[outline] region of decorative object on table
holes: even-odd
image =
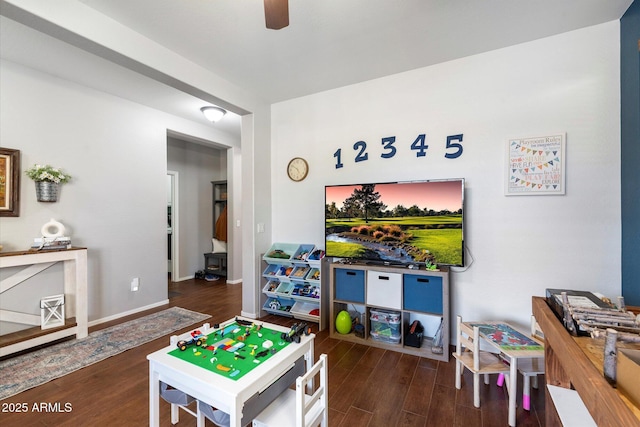
[[[565,147],[566,133],[560,133],[553,135],[534,137],[509,139],[507,147],[508,151],[506,176],[505,195],[565,195]]]
[[[71,241],[70,237],[64,236],[65,230],[65,226],[52,218],[51,220],[43,225],[41,229],[41,236],[43,237],[34,238],[34,242],[30,249],[41,250],[70,249],[71,245]]]
[[[427,259],[425,263],[425,266],[426,270],[438,271],[438,267],[437,264],[433,263],[431,259]]]
[[[607,329],[605,339],[603,369],[604,377],[610,384],[615,386],[616,382],[617,353],[616,345],[618,332],[613,329]]]
[[[47,329],[60,326],[64,326],[65,322],[65,311],[64,307],[65,295],[63,294],[42,298],[40,302],[41,316],[41,329]]]
[[[48,165],[35,164],[34,166],[26,170],[25,172],[27,176],[35,181],[37,201],[42,202],[55,202],[58,200],[59,186],[70,181],[71,176],[65,173],[61,170]]]
[[[20,151],[14,149],[0,148],[0,217],[15,217],[19,216],[20,176]]]
[[[617,340],[629,342],[640,342],[640,316],[626,310],[623,297],[618,297],[618,308],[609,302],[604,301],[590,292],[555,289],[546,289],[547,301],[559,319],[563,321],[565,328],[573,335],[589,335],[593,338],[605,338],[607,329],[612,329],[618,332]]]

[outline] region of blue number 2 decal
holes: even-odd
[[[463,153],[463,148],[461,144],[452,142],[450,141],[458,141],[463,142],[463,134],[459,134],[457,135],[452,135],[447,137],[446,149],[453,148],[457,151],[450,153],[445,153],[445,158],[452,159],[457,158]]]
[[[358,141],[353,145],[353,149],[356,150],[360,150],[356,156],[355,159],[355,163],[368,160],[368,155],[369,154],[365,153],[366,148],[366,144],[367,145],[365,141]]]

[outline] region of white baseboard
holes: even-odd
[[[241,310],[241,316],[248,318],[255,319],[259,318],[258,317],[255,313],[250,313],[243,310]]]
[[[103,318],[87,322],[89,327],[90,327],[121,318],[127,316],[151,309],[168,304],[169,300],[168,299],[159,302],[142,307],[138,308],[125,312],[117,314]]]

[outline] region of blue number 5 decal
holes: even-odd
[[[381,142],[384,150],[389,150],[388,152],[380,154],[382,158],[389,158],[393,157],[396,153],[396,148],[392,145],[395,143],[396,137],[394,136],[390,136],[392,137],[388,137],[382,138]]]
[[[447,137],[446,149],[453,148],[457,150],[451,153],[445,153],[445,158],[453,159],[458,157],[463,153],[463,148],[461,144],[452,142],[450,141],[458,141],[462,142],[463,138],[463,133],[458,135],[452,135]]]
[[[356,156],[355,161],[355,162],[359,162],[368,160],[368,154],[364,152],[366,149],[366,145],[367,145],[365,141],[359,141],[354,144],[353,149],[356,150],[360,150]]]

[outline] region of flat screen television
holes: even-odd
[[[464,179],[437,180],[348,185],[325,185],[325,246],[326,256],[344,258],[356,261],[394,265],[415,264],[430,262],[439,265],[464,266]]]

